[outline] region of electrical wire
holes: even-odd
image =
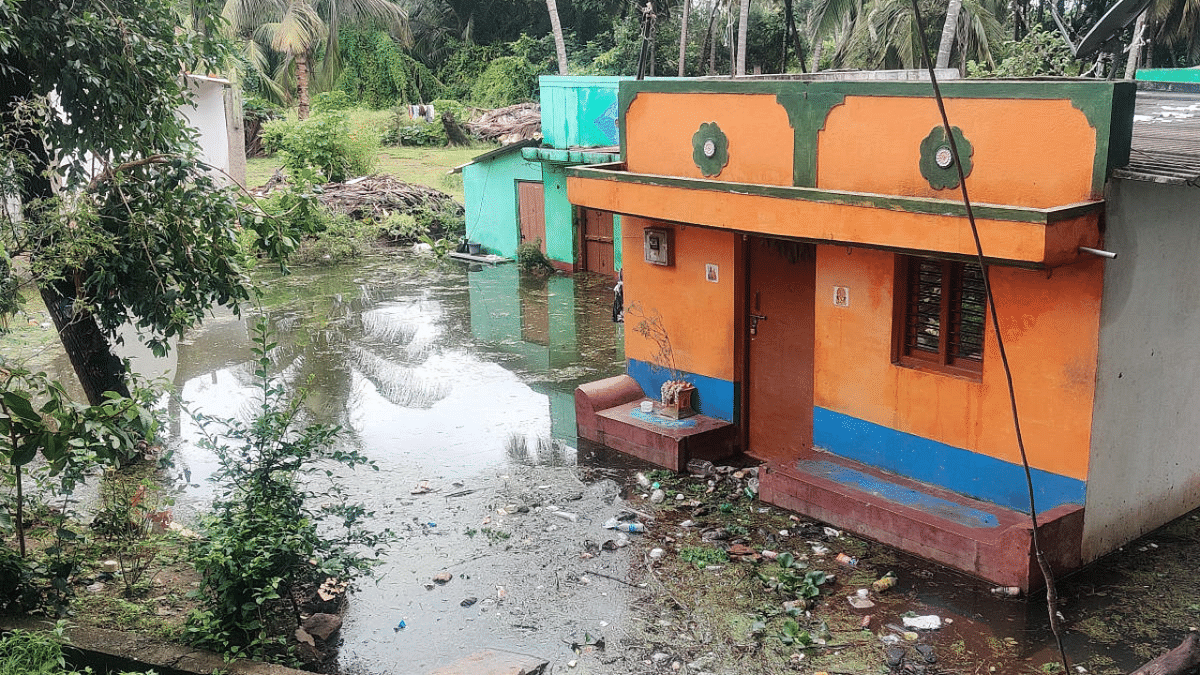
[[[1062,638],[1057,609],[1058,597],[1053,572],[1040,546],[1035,498],[1030,467],[1023,438],[1016,399],[1012,373],[999,324],[997,312],[989,276],[989,268],[985,260],[978,230],[968,192],[957,146],[947,114],[927,45],[924,38],[925,32],[917,0],[911,0],[915,21],[922,50],[921,54],[928,72],[959,181],[963,202],[972,233],[978,262],[981,270],[985,295],[1006,380],[1015,435],[1023,466],[1027,487],[1032,529],[1032,542],[1036,558],[1046,583],[1047,603],[1050,627],[1056,641],[1064,673],[1070,673],[1069,663]]]

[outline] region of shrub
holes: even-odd
[[[347,110],[356,107],[356,102],[344,91],[336,90],[315,94],[312,99],[312,110],[314,114],[319,114],[327,112]]]
[[[343,214],[330,214],[317,236],[303,239],[291,259],[300,264],[331,265],[360,256],[368,252],[381,233],[381,227],[372,220],[356,221]]]
[[[538,95],[538,76],[542,73],[542,69],[522,58],[514,56],[505,56],[492,60],[470,87],[470,100],[477,105],[488,108],[497,108],[527,101],[536,100]]]
[[[418,227],[430,236],[436,238],[442,238],[452,241],[457,241],[466,235],[465,220],[465,210],[457,202],[447,201],[436,207],[421,209],[412,213]]]
[[[382,142],[387,145],[404,146],[430,146],[435,147],[447,145],[448,141],[444,128],[440,121],[428,122],[410,119],[405,108],[396,108],[392,127],[383,135]]]
[[[321,113],[303,121],[278,120],[267,123],[263,132],[264,146],[268,152],[282,151],[284,165],[292,175],[303,169],[314,169],[330,182],[340,182],[349,177],[369,174],[375,165],[378,138],[370,133],[352,131],[347,117],[343,111]]]
[[[339,35],[339,49],[344,66],[335,87],[348,93],[349,97],[375,109],[384,109],[399,103],[428,101],[443,94],[443,85],[426,66],[407,53],[387,31],[364,27],[347,27],[341,29]]]
[[[381,224],[384,236],[392,243],[412,243],[420,240],[422,235],[428,236],[427,231],[416,219],[412,214],[404,213],[394,213],[386,218]]]
[[[192,413],[202,432],[201,446],[215,454],[219,465],[212,478],[219,484],[213,514],[203,521],[207,538],[195,542],[190,552],[203,583],[199,594],[205,607],[189,616],[184,636],[194,643],[236,656],[277,657],[286,654],[286,643],[301,619],[295,592],[333,578],[349,583],[369,572],[393,535],[364,528],[363,521],[372,515],[359,505],[345,502],[331,465],[377,467],[358,451],[342,449],[337,443],[340,427],[300,423],[306,391],[290,396],[272,372],[274,344],[265,317],[257,322],[253,336],[254,376],[259,395],[255,415],[249,422]],[[331,484],[322,492],[316,476],[326,475]]]
[[[548,257],[541,250],[541,240],[533,242],[528,242],[523,243],[519,246],[517,251],[518,263],[523,270],[534,272],[552,272],[554,268]]]

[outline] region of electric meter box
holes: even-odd
[[[664,266],[673,266],[673,229],[647,228],[644,232],[644,259],[647,263]]]

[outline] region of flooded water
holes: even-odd
[[[577,384],[624,372],[623,330],[611,321],[612,280],[588,275],[540,277],[521,273],[515,265],[484,267],[398,255],[340,268],[307,270],[269,280],[263,288],[263,309],[279,344],[275,358],[286,383],[306,387],[313,420],[342,425],[345,442],[368,455],[381,469],[345,475],[347,491],[375,512],[374,526],[391,528],[400,538],[376,573],[351,600],[342,634],[341,667],[355,673],[421,673],[486,647],[566,659],[572,643],[619,630],[626,620],[626,550],[581,558],[585,547],[604,540],[603,520],[615,513],[616,482],[580,478],[595,473],[577,466],[573,392]],[[175,503],[176,516],[186,522],[208,506],[213,490],[205,478],[216,468],[213,456],[195,446],[198,430],[182,408],[225,417],[246,414],[255,394],[250,367],[253,311],[243,318],[218,314],[177,346],[166,361],[137,360],[136,369],[166,374],[183,400],[172,404],[170,434],[177,470],[190,483]],[[455,575],[444,587],[429,583],[443,569]]]
[[[587,275],[538,277],[522,274],[513,264],[488,268],[407,256],[368,258],[352,266],[301,271],[263,283],[262,310],[240,317],[218,313],[160,360],[133,353],[136,369],[147,375],[165,375],[181,395],[171,403],[169,437],[184,487],[175,506],[176,518],[191,522],[211,501],[214,458],[196,447],[197,430],[184,409],[222,416],[245,414],[254,394],[250,363],[253,316],[265,315],[276,335],[278,368],[291,387],[306,386],[312,419],[343,426],[343,442],[369,455],[381,470],[349,473],[346,487],[400,538],[377,572],[351,600],[343,633],[341,665],[350,674],[423,673],[488,647],[538,655],[565,672],[574,647],[602,638],[610,645],[636,642],[641,631],[633,600],[646,594],[628,584],[631,547],[604,551],[599,545],[614,536],[599,525],[620,508],[620,487],[628,482],[634,460],[576,439],[572,390],[579,384],[624,372],[622,329],[611,321],[612,281]],[[1124,672],[1178,641],[1189,626],[1200,624],[1200,601],[1192,562],[1200,552],[1196,515],[1138,541],[1061,584],[1069,655],[1092,672]],[[877,545],[870,546],[877,563],[900,574],[894,609],[938,614],[953,620],[935,639],[940,655],[957,665],[974,664],[976,672],[1027,673],[1056,657],[1043,601],[997,598],[986,585]],[[588,662],[589,673],[643,672],[601,659]],[[441,570],[454,576],[445,586],[430,583]],[[58,364],[63,381],[72,381],[65,361]]]

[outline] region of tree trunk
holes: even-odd
[[[952,49],[955,40],[962,3],[962,0],[950,0],[936,60],[935,67],[940,69],[948,67]]]
[[[124,364],[112,352],[108,342],[92,315],[84,310],[73,312],[78,270],[61,270],[63,278],[56,281],[37,280],[37,285],[63,345],[89,402],[94,405],[104,402],[103,393],[113,391],[127,397],[129,393],[124,377]],[[16,177],[19,182],[21,203],[26,205],[53,197],[55,192],[48,176],[52,163],[52,157],[41,136],[31,131],[16,139],[31,164]],[[34,95],[30,80],[20,74],[24,70],[18,55],[16,61],[10,60],[5,65],[16,66],[7,73],[0,68],[0,101],[24,100]],[[9,121],[4,110],[0,115],[0,128],[8,128]],[[27,213],[26,217],[35,221],[40,215]],[[33,244],[35,256],[40,241]]]
[[[688,22],[690,10],[690,0],[683,0],[683,4],[681,20],[678,71],[678,77],[685,77],[686,50],[688,31]]]
[[[736,74],[743,77],[746,73],[746,53],[747,49],[746,44],[748,32],[748,27],[750,0],[741,0],[739,16],[737,55],[737,69]]]
[[[713,31],[717,10],[720,3],[714,0],[710,11],[710,15],[704,45],[701,51],[701,57],[702,65],[707,55],[708,62],[706,74],[711,75],[715,74],[715,41]]]
[[[556,0],[546,0],[551,23],[552,31],[555,43],[559,72],[560,75],[568,75],[568,64],[564,38],[557,7]]]
[[[786,53],[787,55],[786,38],[789,31],[794,42],[794,46],[801,72],[803,73],[807,72],[805,64],[805,56],[802,42],[795,24],[793,6],[793,0],[785,0],[785,36],[784,59],[781,70],[786,72],[787,64]]]
[[[1136,75],[1136,71],[1140,66],[1143,47],[1143,39],[1145,31],[1147,11],[1143,11],[1138,15],[1129,49],[1124,79],[1130,80],[1134,79]]]
[[[815,44],[813,48],[813,60],[811,70],[811,72],[815,73],[820,71],[820,61],[822,54],[823,41],[819,40],[814,40]]]
[[[121,359],[112,353],[107,337],[102,333],[93,315],[81,307],[76,307],[74,286],[69,279],[45,283],[39,282],[39,291],[58,332],[61,341],[90,404],[97,405],[105,401],[104,394],[111,391],[128,398],[130,393],[124,378],[125,370]]]
[[[298,107],[298,118],[303,121],[309,117],[310,108],[309,85],[309,71],[308,56],[307,52],[300,52],[295,58],[297,73]]]

